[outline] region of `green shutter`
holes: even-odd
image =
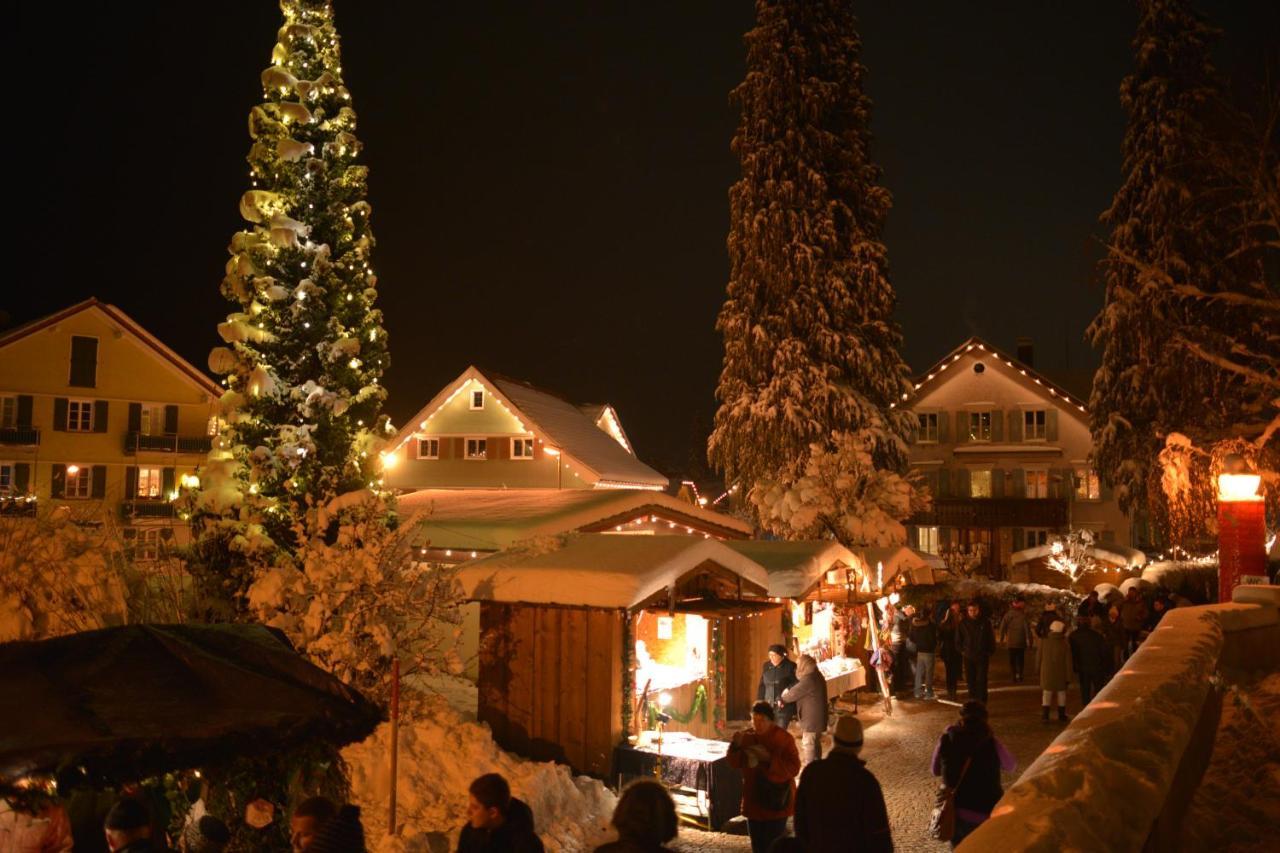
[[[1049,408],[1046,412],[1046,439],[1049,441],[1058,441],[1058,411],[1054,408]]]
[[[73,336],[71,342],[71,364],[70,375],[68,384],[74,387],[96,387],[96,363],[98,342],[96,338],[77,336]]]
[[[107,473],[107,467],[103,465],[92,466],[91,495],[92,498],[101,499],[105,497]]]
[[[28,493],[30,480],[30,463],[15,463],[14,468],[14,493],[18,495],[24,495]]]
[[[993,410],[990,415],[991,419],[991,439],[995,442],[1003,441],[1003,433],[1004,419],[1000,410]]]
[[[968,417],[968,412],[961,411],[955,413],[956,435],[956,443],[964,443],[969,440]]]
[[[137,466],[127,466],[125,469],[125,477],[124,500],[131,501],[137,498],[138,480],[139,471]]]
[[[938,412],[936,416],[938,425],[938,439],[939,443],[946,443],[950,441],[950,418],[947,412]]]
[[[93,432],[98,433],[107,433],[109,405],[107,400],[95,400],[93,412]]]
[[[19,395],[17,398],[16,427],[21,427],[30,428],[33,424],[32,420],[33,416],[33,397],[30,395]]]
[[[164,431],[166,435],[177,435],[178,431],[179,407],[176,405],[165,405]]]
[[[1009,427],[1008,434],[1010,442],[1021,442],[1023,439],[1023,412],[1020,410],[1009,410],[1008,417]]]
[[[53,464],[51,467],[51,497],[56,498],[63,498],[65,494],[66,470],[66,465],[62,464]]]
[[[162,468],[162,497],[167,500],[169,496],[175,489],[175,469],[171,467]]]
[[[131,402],[128,407],[128,412],[127,431],[136,433],[141,431],[141,415],[142,407],[141,403],[135,402]]]
[[[1025,531],[1021,528],[1012,528],[1012,551],[1015,553],[1025,548]]]
[[[950,471],[945,468],[940,468],[937,472],[938,489],[935,496],[946,498],[951,496]]]
[[[55,398],[54,402],[53,429],[57,431],[65,431],[67,426],[68,398]]]
[[[993,468],[991,472],[992,484],[992,497],[996,498],[1005,497],[1005,479],[1004,470],[997,468]]]
[[[1010,497],[1015,497],[1022,498],[1026,496],[1026,482],[1024,469],[1019,468],[1012,470],[1012,479],[1010,493]]]
[[[971,497],[971,479],[969,470],[966,468],[960,468],[953,471],[953,490],[958,497]]]

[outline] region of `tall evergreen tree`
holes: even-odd
[[[861,42],[848,0],[756,0],[756,26],[747,35],[747,77],[733,92],[743,116],[732,145],[741,162],[741,177],[730,191],[730,282],[717,327],[724,339],[725,353],[717,394],[720,405],[709,444],[709,457],[730,482],[750,491],[760,520],[769,527],[775,514],[761,504],[767,492],[777,496],[802,477],[811,454],[855,446],[867,450],[876,471],[902,472],[913,421],[909,412],[893,407],[911,391],[909,371],[900,354],[901,334],[892,319],[895,297],[888,276],[887,252],[880,238],[892,201],[869,154],[871,102],[864,92]],[[779,532],[790,535],[797,531],[782,524]]]
[[[1207,432],[1228,428],[1233,417],[1230,387],[1235,380],[1173,343],[1182,332],[1204,326],[1228,326],[1240,319],[1227,316],[1234,307],[1183,299],[1172,282],[1190,283],[1209,293],[1230,287],[1234,275],[1228,225],[1204,159],[1207,109],[1217,95],[1209,50],[1216,33],[1193,13],[1187,0],[1141,0],[1134,42],[1135,67],[1121,85],[1120,98],[1129,120],[1123,143],[1123,183],[1101,221],[1110,229],[1109,252],[1100,269],[1106,290],[1104,307],[1088,329],[1091,342],[1102,349],[1102,365],[1095,377],[1090,404],[1095,462],[1103,479],[1114,486],[1122,509],[1162,516],[1157,457],[1168,434],[1196,427]]]
[[[308,537],[324,534],[334,498],[378,485],[377,445],[387,424],[379,413],[386,393],[378,381],[389,363],[381,312],[374,307],[376,278],[371,263],[370,205],[365,201],[367,168],[359,163],[361,145],[355,136],[356,118],[344,80],[330,0],[280,0],[284,19],[269,67],[261,73],[265,100],[250,111],[249,184],[238,208],[251,227],[234,234],[221,291],[236,308],[217,329],[227,346],[213,349],[209,365],[229,387],[221,402],[226,418],[197,499],[200,562],[221,579],[234,604],[252,582],[251,558],[292,550]]]

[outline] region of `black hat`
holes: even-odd
[[[781,656],[786,657],[787,651],[783,645],[779,644],[771,644],[768,649],[769,652],[778,654]]]
[[[132,797],[126,797],[117,801],[108,812],[104,824],[106,829],[126,831],[138,829],[150,825],[151,817],[147,806],[139,799]]]
[[[344,805],[339,809],[338,813],[324,823],[314,836],[308,848],[308,853],[366,853],[364,834],[360,818],[360,808],[352,805]]]

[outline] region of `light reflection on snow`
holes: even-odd
[[[1044,753],[1050,755],[1059,754],[1068,750],[1067,746],[1059,744],[1052,744],[1044,750]]]
[[[1013,813],[1015,809],[1010,805],[1003,805],[995,808],[991,813],[991,817],[999,817]]]
[[[1108,701],[1093,701],[1086,709],[1111,709],[1119,707],[1119,703]]]
[[[1140,672],[1135,670],[1130,669],[1126,669],[1121,671],[1120,675],[1133,675],[1140,674]]]

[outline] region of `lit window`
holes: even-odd
[[[1046,411],[1042,409],[1024,411],[1023,439],[1028,441],[1033,440],[1044,440],[1046,436]]]
[[[206,435],[210,437],[216,437],[220,430],[220,419],[215,415],[208,419],[206,430]]]
[[[917,547],[920,551],[931,554],[937,554],[939,551],[939,528],[935,526],[923,526],[916,529],[916,533]]]
[[[483,438],[467,438],[465,444],[465,458],[471,460],[483,460],[487,458],[487,439]]]
[[[992,470],[975,470],[970,472],[970,496],[974,498],[990,498],[992,495]]]
[[[533,456],[534,440],[531,438],[511,438],[511,457],[514,459],[531,460]]]
[[[139,562],[148,562],[157,560],[162,556],[161,529],[157,527],[136,528],[133,535],[134,543],[134,559]]]
[[[938,413],[921,413],[917,415],[919,424],[918,428],[917,441],[922,442],[938,442]]]
[[[1027,470],[1025,473],[1025,498],[1048,498],[1048,470]]]
[[[92,470],[90,466],[78,465],[70,465],[66,467],[64,497],[70,499],[79,499],[88,498],[91,493]]]
[[[0,397],[0,428],[12,428],[16,426],[17,420],[17,398],[12,396]]]
[[[969,413],[969,440],[974,441],[990,441],[992,429],[992,413],[987,411]]]
[[[473,390],[470,394],[470,410],[480,410],[484,408],[485,398],[484,390]]]
[[[417,458],[422,459],[439,459],[439,438],[419,438],[417,448]]]
[[[14,466],[9,463],[2,463],[0,466],[0,495],[8,496],[13,492],[14,486]]]
[[[138,472],[136,498],[157,498],[161,496],[162,483],[161,476],[161,469],[157,467],[139,467]]]
[[[164,415],[164,407],[160,405],[143,403],[141,407],[141,414],[139,431],[143,435],[159,435],[163,433]]]
[[[1074,472],[1075,484],[1075,496],[1077,500],[1099,500],[1101,491],[1099,477],[1097,471],[1091,467],[1077,467]]]
[[[88,400],[69,400],[67,410],[67,422],[66,427],[67,431],[75,431],[88,432],[92,430],[93,402]]]

